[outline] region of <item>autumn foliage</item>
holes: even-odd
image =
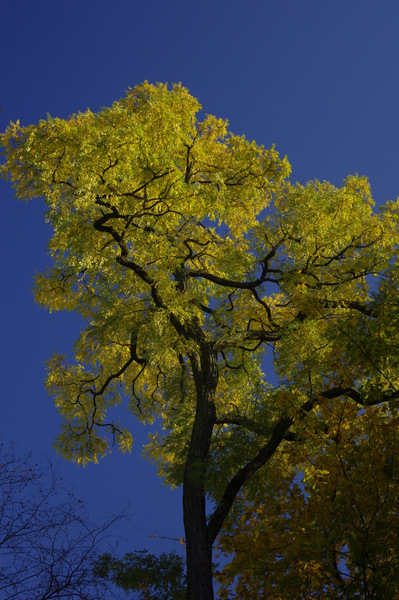
[[[145,424],[159,419],[162,425],[145,450],[169,485],[183,485],[189,598],[212,599],[212,546],[222,530],[221,547],[236,554],[221,576],[227,587],[236,577],[237,597],[246,597],[291,598],[293,587],[305,598],[376,598],[382,589],[386,598],[395,598],[394,553],[397,503],[395,462],[397,403],[399,397],[398,330],[398,203],[390,202],[376,210],[367,179],[353,174],[339,187],[315,180],[304,185],[289,183],[290,164],[275,151],[228,132],[226,122],[211,116],[196,120],[200,105],[183,87],[143,84],[129,91],[125,98],[95,114],[89,111],[65,119],[49,118],[29,127],[11,124],[1,139],[6,159],[1,172],[12,181],[20,198],[45,197],[54,234],[48,246],[55,265],[36,279],[36,301],[51,310],[74,310],[88,321],[75,346],[76,364],[70,365],[57,353],[49,360],[47,386],[61,414],[62,430],[56,443],[60,453],[83,464],[105,455],[113,445],[129,451],[133,440],[125,425],[112,419],[112,406],[122,403]],[[212,499],[215,509],[207,516],[205,498]]]

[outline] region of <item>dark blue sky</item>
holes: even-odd
[[[204,111],[229,120],[231,130],[267,146],[273,145],[292,162],[294,180],[325,179],[338,185],[348,173],[368,175],[377,204],[396,197],[399,192],[399,2],[395,0],[284,0],[279,2],[268,0],[193,0],[3,0],[0,18],[0,130],[4,130],[9,121],[19,119],[25,126],[47,115],[63,117],[90,107],[94,112],[124,95],[124,91],[146,79],[152,82],[181,82],[201,101]],[[2,181],[0,187],[2,207],[1,263],[2,267],[1,364],[2,390],[0,436],[18,442],[21,449],[42,452],[56,460],[51,444],[57,434],[59,421],[51,400],[43,389],[44,363],[53,351],[69,353],[82,323],[72,314],[49,314],[32,303],[32,276],[47,265],[46,247],[51,231],[43,222],[43,202],[38,200],[22,204],[14,198],[10,185]],[[87,500],[92,515],[97,518],[108,510],[117,511],[129,502],[135,529],[128,530],[131,549],[146,547],[153,551],[169,550],[174,544],[147,537],[156,533],[171,537],[183,536],[179,490],[172,492],[163,487],[154,470],[138,455],[146,434],[142,427],[135,427],[136,441],[131,456],[114,454],[99,464],[81,469],[62,461],[59,468]]]

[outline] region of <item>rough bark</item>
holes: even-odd
[[[196,412],[184,474],[183,487],[183,507],[187,560],[187,600],[213,600],[212,555],[212,545],[209,541],[207,534],[205,493],[204,488],[207,458],[209,454],[211,436],[216,417],[214,398],[217,382],[218,374],[216,354],[209,345],[204,344],[201,349],[200,357],[190,356],[196,386],[197,398]]]

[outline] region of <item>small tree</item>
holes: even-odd
[[[63,357],[55,354],[49,362],[48,386],[64,421],[56,447],[68,458],[82,463],[102,457],[113,443],[129,451],[132,439],[127,429],[107,416],[108,409],[126,398],[127,408],[146,424],[160,418],[164,431],[151,439],[147,453],[170,484],[183,486],[183,510],[187,552],[188,599],[212,600],[212,547],[235,501],[273,456],[277,469],[284,471],[286,445],[305,441],[308,454],[314,452],[314,429],[324,431],[331,416],[348,401],[366,410],[371,406],[390,407],[385,419],[395,418],[399,394],[398,301],[398,203],[389,203],[376,213],[366,178],[350,175],[340,188],[315,181],[304,186],[285,183],[291,167],[277,152],[227,132],[227,123],[210,115],[197,122],[198,103],[183,87],[143,84],[97,114],[88,111],[65,120],[50,118],[28,128],[12,123],[1,139],[6,159],[1,172],[13,181],[20,199],[44,195],[54,233],[49,247],[55,266],[36,279],[36,300],[51,310],[76,310],[89,322],[76,344],[76,366],[69,366]],[[278,385],[272,385],[263,370],[265,356],[273,363]],[[207,516],[206,495],[215,501],[215,510]]]
[[[120,559],[113,557],[110,553],[106,553],[99,557],[95,564],[95,571],[96,575],[113,583],[126,592],[134,592],[137,600],[183,600],[186,596],[186,588],[185,567],[183,559],[174,552],[163,553],[159,556],[151,555],[145,550],[129,553]]]
[[[109,545],[104,543],[111,532],[112,522],[94,526],[90,524],[83,502],[70,493],[54,472],[50,463],[45,466],[33,462],[30,457],[16,455],[12,446],[7,450],[2,444],[0,454],[0,596],[2,600],[55,600],[61,599],[79,600],[88,599],[92,600],[105,598],[108,585],[93,574],[93,562],[101,551]]]

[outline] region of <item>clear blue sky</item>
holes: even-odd
[[[37,121],[48,113],[61,118],[90,107],[94,111],[124,95],[125,90],[146,79],[152,82],[182,82],[201,102],[205,112],[229,119],[231,130],[270,147],[273,142],[281,155],[287,155],[293,167],[293,180],[326,179],[338,185],[348,173],[368,175],[377,204],[396,197],[399,192],[399,1],[395,0],[280,0],[201,0],[3,0],[0,16],[0,130],[4,130],[9,121],[19,119],[24,126]],[[1,376],[2,388],[0,436],[18,442],[21,449],[43,452],[56,461],[52,445],[60,424],[51,400],[44,390],[44,362],[54,350],[69,354],[81,325],[73,314],[49,314],[33,304],[31,292],[33,274],[47,265],[46,244],[51,232],[43,221],[43,202],[39,200],[25,204],[15,200],[10,186],[2,181],[0,186],[2,226],[1,245]],[[94,518],[119,510],[129,502],[135,528],[125,530],[131,541],[123,549],[148,548],[153,551],[169,550],[174,544],[147,537],[156,533],[171,537],[183,536],[180,490],[172,492],[165,488],[139,453],[146,436],[143,428],[135,427],[136,443],[130,456],[114,454],[99,464],[82,469],[62,461],[59,468],[85,499]]]

